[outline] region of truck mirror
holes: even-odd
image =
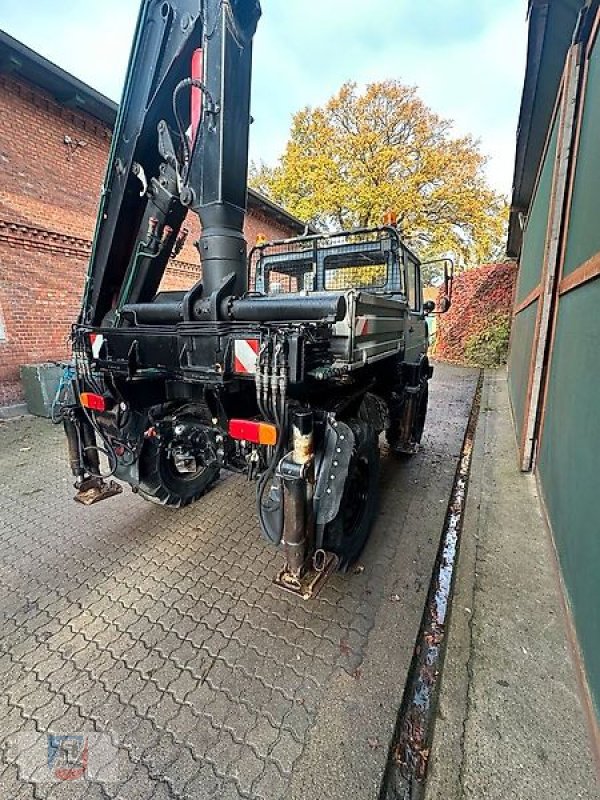
[[[434,312],[435,311],[436,305],[434,301],[428,300],[430,301],[425,301],[423,305],[423,310],[426,315],[428,315]]]
[[[438,309],[434,311],[436,307],[434,303],[431,309],[426,301],[423,305],[424,313],[429,314],[433,313],[440,314],[446,313],[450,308],[452,304],[452,297],[454,273],[454,262],[449,258],[443,258],[421,263],[421,268],[424,266],[430,266],[436,264],[443,264],[444,276],[443,282],[444,290],[444,294],[438,303]]]
[[[440,304],[440,309],[441,313],[447,312],[451,306],[452,302],[452,297],[454,273],[454,264],[450,259],[446,259],[444,266],[444,285],[445,295]]]
[[[439,303],[439,313],[446,313],[450,309],[451,305],[451,299],[447,296],[442,297]]]

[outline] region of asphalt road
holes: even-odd
[[[45,420],[30,418],[0,423],[0,798],[180,798],[259,799],[376,798],[415,640],[477,377],[475,371],[438,365],[431,389],[431,408],[421,453],[406,462],[396,461],[382,445],[381,513],[356,573],[333,577],[317,599],[305,603],[276,589],[271,583],[282,557],[262,541],[253,512],[254,487],[238,477],[227,476],[198,504],[180,511],[156,507],[128,492],[87,509],[74,503],[62,431]],[[54,769],[47,733],[88,736],[90,766],[102,752],[119,756],[96,775],[111,782],[84,783]],[[72,762],[80,766],[80,749]]]

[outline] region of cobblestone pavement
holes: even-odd
[[[155,798],[221,799],[355,796],[328,788],[327,778],[359,797],[375,796],[418,624],[476,378],[474,372],[439,366],[432,387],[432,409],[422,454],[401,464],[382,451],[382,511],[357,573],[333,578],[316,601],[302,602],[271,586],[281,557],[261,540],[253,509],[254,487],[238,477],[224,477],[201,502],[180,511],[150,505],[129,492],[87,509],[74,503],[62,432],[45,420],[27,418],[0,424],[0,741],[0,798]],[[47,733],[109,733],[118,751],[118,779],[115,783],[27,782],[19,771],[19,734]],[[357,732],[353,712],[364,722]],[[50,774],[43,763],[38,776]]]

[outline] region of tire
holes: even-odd
[[[345,572],[357,560],[365,545],[378,509],[379,489],[379,453],[378,438],[373,428],[365,422],[353,420],[348,422],[355,435],[355,446],[350,462],[339,511],[335,519],[326,526],[323,541],[325,550],[336,554],[339,558],[338,571]]]
[[[197,500],[210,489],[219,476],[219,466],[215,463],[203,467],[195,473],[182,473],[177,470],[165,447],[151,438],[145,442],[140,459],[140,479],[138,493],[145,499],[158,504],[179,508],[188,505]]]

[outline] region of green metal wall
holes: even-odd
[[[542,273],[554,170],[559,128],[557,116],[554,122],[551,136],[524,234],[522,254],[520,260],[516,296],[516,306],[520,303],[539,285]],[[534,337],[537,306],[537,301],[515,316],[511,337],[511,349],[509,359],[509,388],[518,439],[521,439],[526,398],[529,380],[529,370]]]
[[[598,504],[600,493],[600,278],[575,288],[559,298],[554,346],[550,363],[544,422],[537,469],[545,500],[591,690],[600,716],[600,516]],[[597,152],[600,139],[600,44],[591,53],[579,150],[577,157],[572,207],[567,235],[564,274],[568,274],[600,251],[600,159]]]
[[[512,326],[511,339],[511,348],[509,364],[509,387],[517,436],[519,441],[522,435],[523,423],[532,348],[533,344],[538,303],[537,301],[515,316]]]
[[[600,713],[600,516],[597,503],[600,498],[600,335],[600,280],[579,288],[561,298],[546,406],[544,428],[537,469],[544,495],[564,579],[568,594],[591,689]]]
[[[559,128],[558,115],[556,115],[549,144],[547,148],[535,196],[533,200],[524,234],[523,246],[519,264],[519,276],[517,290],[517,304],[524,300],[529,293],[538,286],[541,278],[543,264],[549,212]]]
[[[600,159],[599,155],[600,129],[600,46],[596,45],[590,59],[585,102],[585,109],[581,132],[573,197],[564,267],[564,275],[568,274],[600,251],[600,222],[599,215],[600,193]]]

